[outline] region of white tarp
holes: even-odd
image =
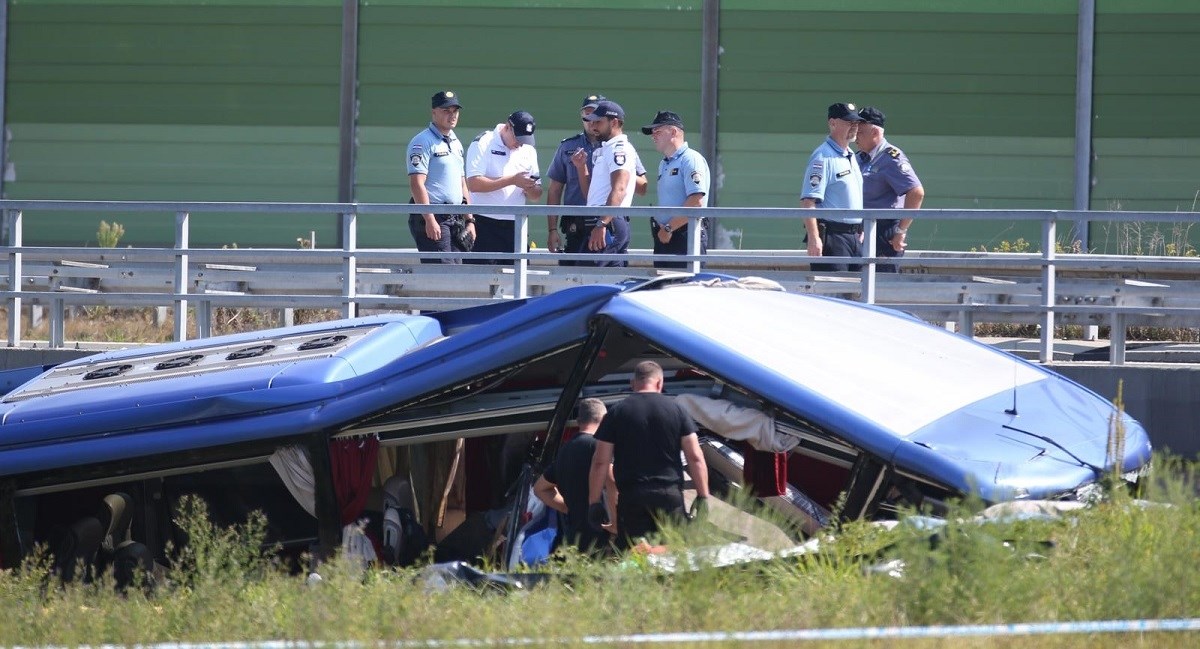
[[[675,401],[701,426],[728,439],[746,441],[757,450],[780,453],[788,452],[799,443],[799,439],[791,436],[775,435],[775,418],[759,410],[738,406],[727,400],[711,398],[693,394],[681,394],[675,397]]]

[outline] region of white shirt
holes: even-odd
[[[612,189],[612,173],[619,169],[628,171],[626,191],[621,206],[630,206],[634,196],[637,177],[638,155],[625,134],[621,134],[605,142],[593,152],[593,167],[587,200],[587,206],[601,206],[606,205]]]
[[[502,125],[498,124],[493,130],[482,132],[469,146],[465,162],[465,174],[467,178],[481,176],[496,179],[513,174],[527,172],[533,176],[540,175],[535,147],[525,144],[520,144],[517,149],[509,149],[498,134],[498,130]],[[491,192],[472,192],[472,204],[506,205],[519,206],[526,204],[525,192],[517,185],[510,185]],[[493,219],[514,221],[514,214],[496,214],[488,213],[483,215]]]

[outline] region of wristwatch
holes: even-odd
[[[669,224],[671,223],[667,223],[662,226],[664,230],[668,233],[672,233],[672,226]]]
[[[898,227],[894,230],[894,234],[899,234],[903,235],[907,233],[907,229]]]
[[[467,224],[471,224],[475,223],[475,219],[473,215],[467,215],[464,219],[465,223]]]

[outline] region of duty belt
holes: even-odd
[[[845,223],[823,220],[818,220],[819,225],[825,228],[828,232],[839,233],[852,233],[857,234],[863,232],[863,228],[861,223]]]

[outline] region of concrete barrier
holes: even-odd
[[[1196,395],[1200,393],[1200,364],[1156,364],[1113,366],[1098,363],[1071,362],[1050,364],[1049,368],[1111,400],[1116,400],[1119,382],[1123,386],[1122,393],[1125,410],[1144,425],[1156,450],[1169,450],[1188,459],[1200,458],[1200,431],[1197,426],[1198,412]]]

